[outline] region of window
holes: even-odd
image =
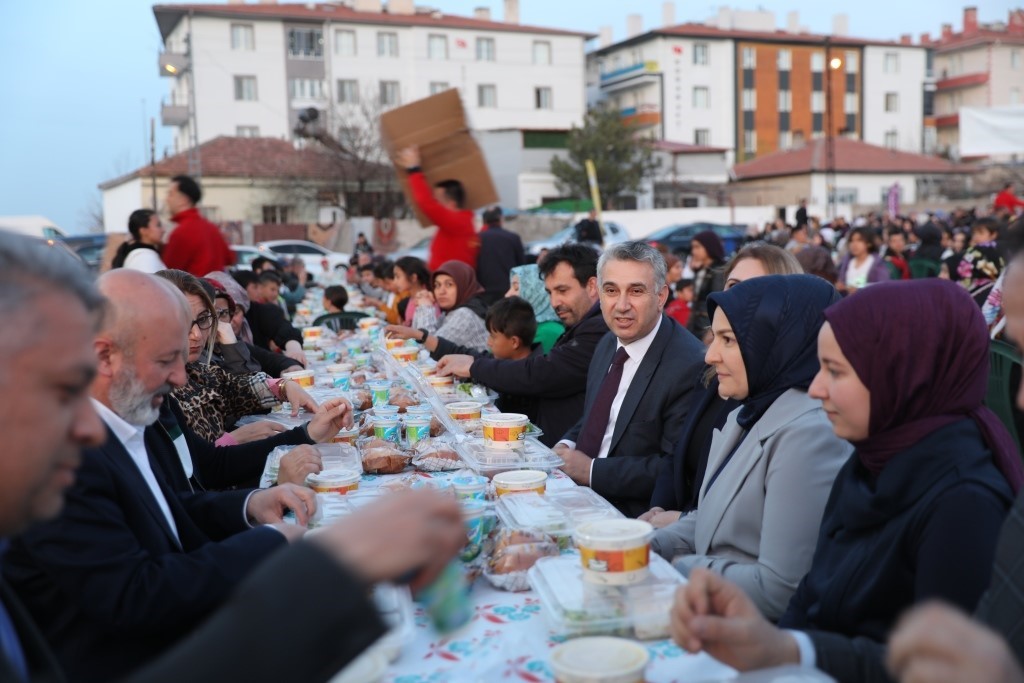
[[[693,65],[709,65],[709,48],[707,43],[695,43],[693,47]]]
[[[847,51],[844,56],[845,66],[845,71],[849,74],[856,73],[858,69],[858,56],[857,52],[851,51]]]
[[[398,41],[398,37],[396,33],[386,32],[379,32],[377,35],[377,54],[381,57],[399,57]]]
[[[478,106],[481,108],[493,108],[497,106],[496,99],[496,86],[490,84],[486,85],[478,85]]]
[[[899,73],[899,54],[895,52],[885,52],[883,60],[883,73]]]
[[[231,24],[231,50],[254,50],[254,30],[252,25],[246,24]]]
[[[742,92],[742,102],[744,111],[753,111],[756,107],[756,92],[752,89],[744,89]]]
[[[448,45],[446,36],[442,35],[432,34],[428,36],[428,59],[433,60],[448,60]]]
[[[289,80],[289,91],[291,99],[322,99],[324,96],[324,86],[323,81],[317,79],[298,78]]]
[[[811,109],[812,113],[824,113],[825,97],[825,93],[822,91],[813,91],[811,94]]]
[[[839,204],[857,204],[858,190],[855,188],[836,188],[834,192],[834,201]]]
[[[781,112],[790,112],[792,109],[792,91],[786,90],[780,90],[778,93],[778,110]]]
[[[289,29],[288,34],[288,55],[294,58],[317,59],[322,59],[323,55],[323,42],[322,31],[319,29]]]
[[[791,69],[791,51],[787,49],[780,49],[777,54],[777,68],[781,71],[787,71]]]
[[[382,106],[395,106],[400,104],[399,85],[398,81],[380,81],[379,101]]]
[[[546,41],[535,41],[533,44],[533,63],[536,64],[547,65],[552,63],[551,43]]]
[[[785,150],[786,149],[790,149],[793,145],[792,132],[787,130],[788,131],[780,131],[779,136],[779,149]]]
[[[820,52],[814,52],[811,56],[811,68],[812,72],[818,73],[823,72],[824,68],[824,54]]]
[[[340,29],[335,31],[335,54],[340,56],[353,57],[357,55],[356,40],[355,32],[351,30],[342,30]]]
[[[845,93],[844,98],[844,111],[848,114],[854,114],[858,111],[859,105],[858,98],[856,93]]]
[[[352,104],[356,104],[360,101],[359,92],[359,86],[357,80],[338,79],[337,84],[337,99],[338,103]]]
[[[695,129],[694,144],[702,146],[706,146],[710,144],[710,129]]]
[[[552,89],[549,87],[537,87],[535,90],[535,109],[552,109]]]
[[[885,112],[898,112],[898,93],[893,92],[885,93]]]
[[[449,89],[450,87],[448,82],[431,82],[429,86],[429,91],[430,95],[438,94],[445,91]]]
[[[692,107],[699,109],[705,109],[709,108],[709,91],[708,87],[702,86],[695,86],[693,89],[693,98]]]
[[[748,47],[742,48],[742,67],[745,69],[752,69],[756,68],[756,52],[754,48]]]
[[[234,99],[237,101],[257,101],[257,85],[255,76],[234,76]]]
[[[1014,70],[1019,69],[1021,60],[1020,50],[1012,50],[1010,54],[1010,68]]]
[[[476,57],[477,61],[495,61],[495,42],[493,38],[476,38]]]
[[[745,130],[743,134],[743,140],[744,152],[747,154],[755,154],[757,148],[756,131],[750,130]]]
[[[259,130],[258,126],[245,126],[241,125],[236,127],[236,137],[247,137],[252,138],[259,137]]]
[[[891,149],[898,149],[898,132],[895,130],[890,130],[885,133],[884,140],[884,147]]]
[[[265,205],[262,207],[263,221],[264,224],[285,224],[289,222],[288,220],[290,211],[290,207],[282,205]]]

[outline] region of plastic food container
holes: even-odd
[[[624,585],[640,582],[648,577],[650,558],[650,543],[654,527],[648,522],[636,520],[622,520],[608,519],[585,522],[574,530],[574,540],[579,551],[585,581],[603,585]]]
[[[302,335],[304,340],[312,340],[321,337],[323,331],[321,327],[307,327],[302,330]]]
[[[353,356],[357,354],[362,353],[362,342],[357,339],[349,339],[344,342],[344,346],[347,351],[349,356]]]
[[[432,361],[428,362],[419,363],[415,366],[424,377],[428,377],[435,376],[437,371],[436,368],[436,363]]]
[[[461,509],[468,540],[460,554],[460,559],[464,562],[469,562],[478,557],[481,551],[484,535],[484,515],[486,511],[487,504],[483,501],[469,499],[461,501]]]
[[[359,488],[361,473],[350,470],[325,470],[317,474],[310,474],[307,478],[307,484],[318,493],[334,493],[344,495]]]
[[[409,416],[425,416],[428,418],[432,417],[433,411],[430,405],[426,403],[420,403],[420,404],[406,407],[406,414]]]
[[[522,449],[525,445],[525,439],[529,423],[528,415],[513,413],[496,413],[482,416],[483,436],[485,447],[500,449]]]
[[[314,386],[314,370],[302,370],[298,371],[286,372],[281,374],[281,379],[291,379],[301,386],[306,388]]]
[[[377,381],[369,382],[368,386],[372,393],[372,399],[374,407],[384,406],[388,404],[390,399],[390,391],[391,383],[385,380],[383,381]]]
[[[396,348],[401,347],[405,345],[405,340],[397,337],[390,337],[386,339],[386,347],[389,351]]]
[[[405,418],[405,429],[406,441],[410,446],[430,436],[430,430],[431,418],[428,416],[416,416]]]
[[[485,500],[486,495],[487,481],[485,477],[477,475],[461,475],[454,477],[450,480],[457,499],[462,500]]]
[[[572,640],[557,646],[551,653],[550,661],[556,680],[560,683],[643,683],[645,679],[644,672],[649,662],[649,654],[646,648],[628,639],[609,637],[591,637]]]
[[[471,401],[448,403],[446,407],[449,414],[453,419],[462,421],[473,420],[480,420],[482,412],[482,407],[480,403]]]
[[[331,374],[337,374],[350,373],[355,369],[355,365],[352,363],[334,363],[326,366],[326,371]]]
[[[402,346],[390,350],[392,357],[396,359],[400,364],[404,365],[416,361],[419,355],[419,351],[416,347]]]
[[[351,387],[351,380],[352,372],[346,372],[344,373],[333,373],[329,375],[332,388],[339,389],[343,391],[349,391]]]
[[[373,418],[374,435],[378,438],[395,443],[399,443],[399,421],[397,416],[388,416],[380,415]]]
[[[554,538],[562,550],[571,547],[573,528],[581,523],[598,519],[623,519],[622,514],[593,490],[585,487],[575,487],[570,489],[551,491],[542,496],[531,492],[501,497],[495,505],[498,518],[508,528],[519,530],[539,531]]]
[[[343,443],[355,446],[359,433],[358,427],[354,427],[351,429],[345,429],[341,430],[333,437],[332,442],[337,443]]]
[[[454,392],[454,376],[438,376],[435,369],[435,374],[430,375],[428,378],[429,383],[434,390],[440,393],[450,393]]]
[[[552,630],[564,636],[609,635],[648,640],[669,638],[670,632],[670,611],[677,588],[687,580],[666,561],[656,554],[651,557],[650,576],[641,583],[619,586],[605,586],[588,583],[582,579],[582,569],[578,558],[571,554],[565,554],[557,557],[541,558],[528,572],[530,585],[537,593]]]
[[[515,470],[496,474],[493,478],[497,498],[507,494],[531,492],[539,494],[543,494],[546,488],[547,472],[533,470]]]
[[[369,365],[372,359],[372,354],[359,352],[351,356],[353,362],[356,368],[363,367]]]
[[[380,325],[381,321],[375,317],[366,317],[359,319],[358,324],[359,329],[362,330],[367,331]]]
[[[482,438],[471,438],[456,444],[456,449],[470,468],[476,472],[490,478],[499,473],[514,470],[528,469],[544,471],[551,471],[563,465],[562,459],[550,449],[534,439],[527,439],[523,450],[502,450],[486,448]]]

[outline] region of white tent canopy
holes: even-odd
[[[1024,104],[1007,106],[986,108],[961,108],[959,114],[959,151],[961,156],[978,156],[1024,154]]]

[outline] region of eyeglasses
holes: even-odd
[[[230,322],[233,313],[232,309],[228,308],[222,309],[216,309],[217,315],[217,319],[222,322]]]
[[[211,329],[214,324],[215,320],[214,316],[207,311],[198,316],[195,320],[193,320],[191,326],[196,326],[203,331]]]

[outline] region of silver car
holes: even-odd
[[[314,275],[340,267],[344,268],[348,266],[350,254],[332,251],[315,243],[303,240],[271,240],[257,243],[255,246],[260,255],[282,262],[287,262],[297,257],[302,259],[308,272]]]
[[[543,249],[551,249],[565,243],[575,243],[575,223],[569,223],[562,229],[545,239],[528,242],[525,246],[527,254],[536,258]],[[606,245],[627,241],[631,238],[622,226],[612,221],[603,221],[601,225],[605,244]]]

